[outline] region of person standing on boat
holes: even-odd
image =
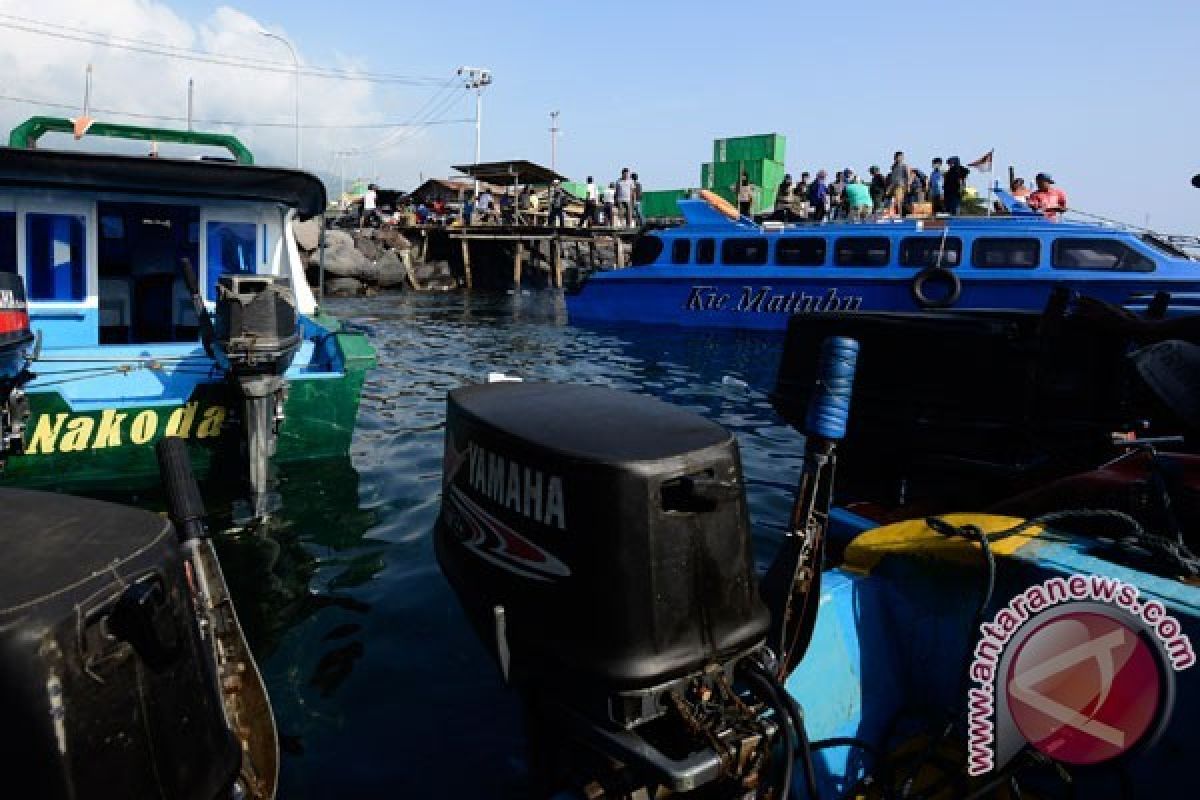
[[[887,179],[882,173],[880,167],[876,165],[872,165],[869,169],[871,179],[869,188],[873,203],[875,213],[879,213],[882,209],[887,191]]]
[[[845,188],[846,199],[849,210],[849,219],[856,221],[864,221],[868,219],[874,207],[874,202],[869,189],[856,175],[850,179]]]
[[[826,170],[820,170],[809,188],[808,197],[812,210],[812,220],[821,221],[825,219],[827,214],[828,190],[826,183],[827,175]]]
[[[757,187],[747,177],[744,172],[737,194],[739,211],[743,216],[752,216]]]
[[[1028,187],[1024,178],[1017,178],[1013,179],[1010,185],[1010,192],[1014,198],[1027,204],[1031,191]]]
[[[940,213],[944,212],[943,161],[942,157],[936,157],[932,159],[932,165],[931,172],[929,176],[929,199],[933,206],[934,213]]]
[[[633,188],[632,192],[633,204],[633,212],[638,226],[641,227],[644,223],[641,208],[643,190],[637,173],[632,173],[631,177]]]
[[[632,208],[634,191],[634,183],[630,176],[630,168],[623,168],[620,177],[615,186],[615,201],[617,209],[623,219],[625,227],[633,227],[633,212]]]
[[[598,197],[598,190],[592,176],[588,176],[585,188],[585,199],[583,212],[580,220],[579,227],[590,227],[594,224],[597,207]]]
[[[911,172],[904,160],[905,156],[902,151],[897,151],[894,155],[894,160],[888,180],[888,191],[892,201],[894,213],[898,216],[903,216],[906,196],[908,192],[911,180]]]
[[[953,156],[948,159],[947,163],[949,168],[946,172],[944,180],[944,200],[946,213],[953,215],[959,215],[963,191],[970,171],[962,165],[959,157]]]
[[[1068,210],[1066,193],[1055,185],[1053,177],[1047,173],[1038,173],[1034,179],[1038,189],[1029,195],[1028,202],[1031,208],[1041,211],[1046,218],[1052,221],[1058,221],[1063,213]]]
[[[790,174],[786,174],[778,187],[774,207],[774,215],[777,220],[787,222],[790,218],[790,210],[792,201],[793,183],[792,178]]]

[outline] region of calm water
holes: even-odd
[[[597,384],[648,393],[711,418],[737,434],[748,479],[757,554],[765,560],[782,530],[800,463],[801,439],[777,418],[765,397],[775,374],[782,337],[647,329],[584,329],[568,326],[561,296],[549,292],[518,295],[434,296],[394,295],[330,302],[332,312],[370,328],[381,365],[368,377],[350,458],[289,469],[280,475],[281,510],[257,530],[224,532],[219,548],[242,617],[267,679],[284,742],[281,798],[524,797],[523,741],[518,707],[499,682],[497,670],[471,633],[435,561],[431,535],[439,503],[445,393],[496,370],[530,379]]]

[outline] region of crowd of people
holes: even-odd
[[[827,171],[803,172],[796,182],[789,173],[778,186],[773,217],[783,221],[842,219],[854,220],[939,214],[959,215],[961,211],[970,171],[957,156],[932,158],[929,172],[908,164],[904,152],[897,151],[886,174],[878,165],[870,166],[865,177],[848,168],[838,171],[831,182]],[[1047,172],[1036,176],[1037,191],[1030,191],[1022,178],[1015,179],[1010,188],[1014,197],[1046,215],[1048,219],[1057,220],[1067,209],[1067,197]],[[755,196],[755,187],[743,176],[740,186],[735,187],[741,212],[749,215]]]

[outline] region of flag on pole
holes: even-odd
[[[968,166],[972,167],[983,172],[991,172],[993,167],[993,160],[994,148],[975,161],[969,162]]]

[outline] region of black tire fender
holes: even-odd
[[[930,266],[920,271],[914,276],[911,286],[912,295],[917,304],[923,309],[933,309],[946,308],[954,305],[959,300],[962,290],[962,282],[958,275],[951,270],[943,267]],[[930,281],[940,279],[948,280],[950,286],[949,291],[941,297],[930,297],[925,289]]]

